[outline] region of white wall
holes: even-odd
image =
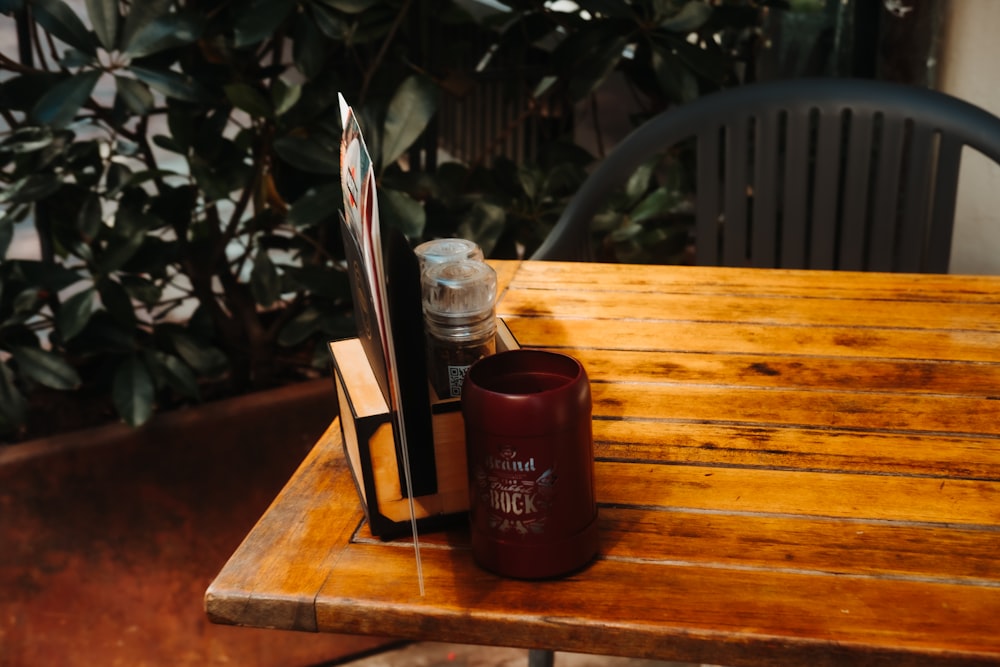
[[[950,0],[941,53],[939,88],[943,91],[969,101],[1000,117],[1000,40],[997,36],[997,29],[1000,24],[1000,3],[995,0]],[[977,152],[966,149],[960,178],[951,264],[952,273],[1000,274],[1000,167]]]

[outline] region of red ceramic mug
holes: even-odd
[[[589,379],[581,363],[568,355],[536,350],[512,350],[485,357],[471,366],[464,382],[461,401],[465,425],[468,465],[473,556],[478,565],[497,574],[518,578],[534,579],[560,576],[583,567],[595,557],[598,544],[592,430],[592,406]]]

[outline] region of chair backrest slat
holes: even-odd
[[[747,117],[740,117],[725,125],[724,175],[725,173],[722,231],[722,261],[725,265],[738,266],[744,262],[746,257],[748,228],[747,221],[747,197],[746,190],[748,182],[747,163],[749,152],[748,134],[749,124]]]
[[[932,271],[946,272],[951,255],[953,219],[957,196],[959,168],[962,150],[962,144],[949,135],[942,135],[938,147],[937,166],[933,191],[934,195],[929,226],[926,262]]]
[[[720,129],[714,124],[700,132],[697,137],[696,153],[697,157],[696,184],[697,191],[704,194],[696,198],[696,227],[695,234],[698,241],[695,249],[697,263],[704,265],[719,264],[720,248],[719,218],[720,214],[719,204],[722,200],[720,188]]]
[[[776,265],[791,268],[804,268],[808,267],[807,254],[808,242],[807,225],[797,223],[807,219],[810,199],[809,194],[809,161],[811,126],[811,113],[788,113],[786,123],[784,150],[786,157],[784,167],[781,247]]]
[[[752,244],[750,254],[758,266],[777,266],[779,261],[777,244],[780,238],[777,218],[778,214],[777,198],[779,193],[779,150],[755,150],[753,154],[754,163],[752,188],[753,192],[752,207]],[[776,108],[759,113],[755,119],[756,123],[753,144],[757,146],[778,146],[780,142],[780,126],[783,113]]]
[[[896,253],[898,213],[899,209],[900,185],[904,141],[905,121],[883,116],[878,150],[876,171],[874,179],[874,202],[872,213],[870,236],[869,269],[875,271],[891,271]]]
[[[812,170],[813,177],[810,186],[813,201],[810,230],[810,245],[809,266],[818,269],[835,269],[836,240],[836,222],[840,200],[838,184],[841,171],[841,155],[843,119],[839,113],[820,112],[818,123],[818,133],[815,152],[815,160]]]
[[[906,165],[907,169],[906,185],[902,195],[900,251],[898,261],[899,271],[919,271],[922,266],[927,239],[926,228],[930,208],[928,204],[932,195],[931,191],[934,155],[936,154],[936,134],[931,127],[915,126],[912,131],[909,144],[909,153]]]
[[[874,118],[868,113],[852,113],[847,120],[847,153],[841,186],[842,190],[842,208],[840,221],[837,268],[845,270],[860,270],[864,269],[867,246],[867,231],[869,227],[869,209],[871,176],[870,171],[873,146]]]

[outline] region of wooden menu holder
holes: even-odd
[[[328,343],[333,363],[345,453],[372,533],[384,540],[410,533],[410,504],[406,495],[401,456],[395,441],[390,411],[359,339],[352,338]],[[427,408],[431,414],[436,480],[422,480],[413,487],[436,488],[436,492],[413,497],[418,530],[440,529],[464,520],[469,506],[464,427],[459,398],[439,400],[431,389],[431,400]],[[503,321],[497,320],[496,352],[518,348],[518,343]]]

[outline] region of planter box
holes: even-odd
[[[205,622],[204,591],[337,414],[336,397],[328,377],[322,379],[159,414],[139,429],[115,423],[0,448],[0,667],[123,665],[186,667],[229,664],[245,667],[332,664],[395,642],[386,639],[221,626]]]

